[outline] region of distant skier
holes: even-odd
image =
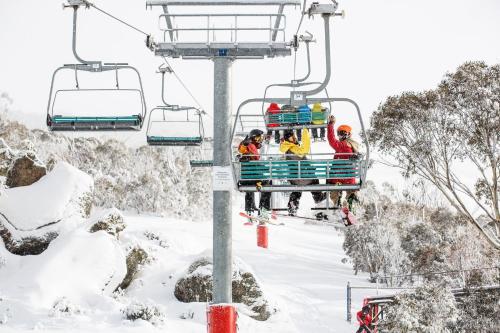
[[[245,162],[255,160],[260,160],[260,154],[259,150],[261,147],[264,136],[264,132],[254,128],[239,145],[238,149],[240,162]],[[262,192],[260,197],[259,206],[259,210],[255,205],[255,199],[254,192],[245,192],[245,210],[250,216],[255,211],[261,214],[263,209],[270,211],[271,192]],[[242,180],[239,185],[255,185],[260,192],[261,186],[268,183],[267,181],[249,180],[248,181]]]
[[[280,145],[280,151],[285,153],[285,160],[307,160],[306,156],[310,150],[310,137],[309,132],[305,127],[302,131],[302,144],[299,144],[297,138],[294,134],[293,130],[285,130],[284,133],[283,139]],[[302,195],[302,192],[292,192],[289,198],[288,207],[288,214],[291,216],[295,216],[299,206],[299,202]],[[289,180],[290,183],[294,185],[308,185],[319,184],[319,179],[299,179],[297,180]],[[316,192],[311,192],[316,205],[326,199],[326,192]]]
[[[362,309],[361,311],[357,312],[357,319],[360,326],[356,333],[372,333],[371,329],[372,319],[371,315],[370,314],[370,307],[369,305],[365,305]]]
[[[330,145],[335,151],[334,159],[352,159],[357,158],[359,151],[359,144],[351,138],[352,130],[350,126],[346,125],[342,125],[337,128],[338,140],[335,136],[334,126],[336,121],[334,116],[330,116],[328,121],[327,134],[328,141]],[[346,199],[341,203],[341,207],[348,208],[351,212],[353,203],[359,201],[355,190],[346,190]],[[356,183],[355,178],[337,178],[333,179],[328,179],[327,182],[333,184],[339,184],[350,185]],[[339,202],[342,197],[342,191],[330,191],[330,197],[334,205],[338,206]]]

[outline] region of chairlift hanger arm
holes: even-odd
[[[316,15],[320,15],[324,18],[325,41],[325,61],[326,69],[325,78],[323,84],[312,90],[303,92],[305,96],[316,95],[327,87],[330,81],[331,75],[331,63],[330,30],[330,18],[333,16],[340,16],[344,17],[344,13],[337,13],[338,5],[337,1],[332,0],[332,4],[325,4],[313,3],[307,12],[309,16]]]
[[[145,35],[150,43],[151,35],[139,29],[109,13],[103,10],[92,3],[86,0],[67,0],[69,4],[63,4],[63,8],[71,7],[74,9],[73,20],[73,53],[75,57],[80,63],[92,65],[96,65],[100,67],[103,63],[100,61],[86,61],[81,58],[78,54],[76,50],[76,45],[77,23],[77,12],[80,7],[83,6],[88,9],[88,8],[93,7],[98,11],[125,25],[134,30]]]

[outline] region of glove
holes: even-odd
[[[260,192],[262,188],[262,182],[257,182],[256,184],[256,188],[258,192]]]
[[[335,124],[336,120],[335,116],[331,115],[330,115],[328,119],[328,124]]]

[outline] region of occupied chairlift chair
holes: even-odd
[[[334,2],[333,4],[323,5],[313,3],[308,11],[309,15],[320,14],[324,19],[325,31],[326,75],[324,81],[317,88],[307,91],[292,91],[289,98],[260,98],[245,100],[238,108],[232,134],[234,139],[236,134],[237,122],[242,108],[246,105],[252,103],[269,103],[273,102],[295,106],[307,104],[337,102],[346,102],[352,104],[355,108],[360,122],[367,153],[363,156],[350,156],[345,159],[332,159],[330,154],[309,154],[307,160],[284,160],[282,155],[261,155],[261,160],[257,161],[240,162],[236,157],[233,161],[233,173],[238,189],[243,192],[257,191],[257,187],[250,185],[241,185],[239,181],[256,180],[281,181],[262,186],[261,192],[318,191],[331,191],[358,190],[365,182],[368,165],[369,153],[369,147],[363,121],[359,107],[354,101],[346,98],[324,98],[308,97],[318,93],[325,89],[329,82],[331,74],[330,35],[330,28],[329,21],[331,16],[341,16],[337,11],[338,4]],[[304,186],[285,184],[288,180],[297,180],[300,179],[315,179],[324,180],[325,184],[309,185]],[[352,178],[356,179],[356,184],[332,184],[326,183],[326,179],[345,179]],[[306,125],[298,125],[298,128],[309,127]]]
[[[265,124],[268,131],[275,131],[291,129],[298,129],[307,128],[311,129],[320,128],[326,128],[327,124],[320,125],[318,124],[311,124],[311,122],[315,120],[315,117],[319,117],[322,119],[327,119],[331,111],[331,101],[328,101],[329,107],[324,111],[317,113],[310,113],[306,115],[296,112],[281,112],[273,114],[266,113],[265,106],[265,102],[262,102],[262,114],[264,117]],[[275,87],[289,87],[294,89],[310,85],[322,85],[322,82],[306,82],[311,73],[310,46],[310,42],[317,42],[313,38],[312,34],[306,31],[306,35],[294,36],[293,45],[296,53],[300,42],[305,42],[307,54],[307,64],[308,70],[306,75],[302,78],[293,80],[289,83],[284,83],[272,84],[266,87],[264,93],[264,99],[265,101],[269,89]],[[327,88],[325,85],[324,89],[327,99],[329,96]]]
[[[172,69],[164,64],[159,67],[158,73],[162,74],[162,100],[164,104],[156,107],[150,111],[149,120],[146,133],[147,139],[147,143],[152,146],[201,146],[204,139],[204,131],[202,115],[204,111],[194,107],[174,105],[167,103],[165,97],[165,73],[172,73]],[[179,129],[182,131],[193,131],[194,127],[196,132],[188,133],[193,135],[181,135],[172,133],[179,133]],[[154,115],[159,114],[160,112],[162,116],[160,119],[155,119]],[[180,113],[186,113],[181,119],[176,117]],[[161,127],[161,134],[156,134],[157,130],[156,127]]]
[[[78,0],[68,0],[68,5],[63,5],[64,8],[73,7],[73,25],[72,48],[74,56],[79,63],[75,64],[67,64],[56,69],[52,77],[48,103],[47,108],[47,116],[46,121],[48,128],[52,131],[120,131],[141,130],[146,114],[146,105],[141,77],[137,69],[125,63],[104,63],[100,61],[88,61],[84,60],[77,54],[76,47],[77,19],[77,12],[81,5],[89,8],[89,2]],[[54,108],[58,95],[70,92],[76,93],[85,92],[99,92],[102,91],[122,92],[125,91],[137,93],[140,99],[141,109],[138,114],[123,116],[78,116],[73,114],[69,115],[54,115]],[[81,88],[78,79],[78,72],[100,73],[108,71],[115,71],[115,88],[109,88],[105,89],[101,88]],[[54,94],[54,84],[57,74],[62,70],[67,71],[73,71],[75,79],[75,89],[59,89]],[[137,74],[139,85],[139,89],[124,89],[120,88],[119,79],[119,71],[130,70]]]

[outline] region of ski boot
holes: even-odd
[[[356,194],[357,193],[351,193],[347,199],[347,206],[349,210],[349,211],[354,212],[353,208],[354,204],[353,206],[354,203],[359,203],[359,199]]]
[[[270,221],[271,216],[271,212],[268,210],[264,208],[261,208],[259,211],[258,215],[259,219],[259,224],[265,224],[265,223]]]

